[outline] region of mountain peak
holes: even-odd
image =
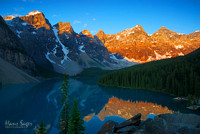
[[[64,23],[60,21],[61,22],[59,22],[55,25],[53,26],[55,27],[57,27],[55,28],[59,30],[59,34],[66,33],[72,34],[74,31],[70,23],[71,22],[66,22]]]
[[[172,34],[178,34],[175,32],[170,30],[163,26],[158,30],[158,31],[154,33],[154,35],[165,34],[170,36]]]
[[[38,29],[42,27],[46,28],[46,29],[50,30],[51,26],[51,25],[47,19],[45,17],[43,13],[36,10],[36,11],[29,12],[27,15],[19,17],[21,19],[34,26]]]
[[[82,31],[81,34],[88,36],[86,37],[94,38],[94,36],[86,29]]]
[[[10,15],[7,16],[3,19],[6,20],[11,20],[17,17]]]
[[[141,25],[137,25],[133,28],[142,28],[142,26]]]
[[[140,25],[136,25],[133,27],[125,30],[123,30],[128,32],[133,31],[144,31],[143,27]]]
[[[105,32],[101,29],[97,32],[99,33],[100,32]]]
[[[164,26],[161,26],[160,30],[161,29],[168,29]]]
[[[100,35],[104,35],[105,34],[103,30],[101,29],[97,32],[96,36]]]
[[[105,43],[106,37],[107,39],[106,35],[102,29],[101,28],[95,36],[99,38],[99,40],[103,43]]]
[[[126,29],[118,34],[122,33],[120,34],[125,34],[129,35],[135,33],[137,33],[142,34],[140,33],[145,34],[146,34],[146,33],[141,25],[137,25],[131,28]]]
[[[85,29],[81,32],[86,32],[89,33],[87,32],[91,33],[86,29]]]
[[[39,10],[34,10],[36,11],[29,12],[26,16],[37,15],[35,14],[43,13],[38,11]]]

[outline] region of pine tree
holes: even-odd
[[[70,112],[69,103],[69,92],[68,94],[70,86],[69,85],[68,77],[65,73],[64,75],[64,82],[62,84],[60,90],[61,88],[61,92],[63,96],[61,101],[62,103],[61,119],[60,120],[60,134],[66,134],[68,133],[69,121],[69,110]]]
[[[33,134],[47,134],[46,131],[47,131],[45,127],[44,126],[43,121],[42,119],[40,125],[38,125],[35,129],[35,133]]]
[[[70,125],[69,130],[69,134],[84,134],[83,132],[85,129],[85,127],[83,127],[84,122],[81,116],[81,114],[79,110],[78,111],[78,106],[77,101],[75,98],[74,101],[73,107],[71,113]]]

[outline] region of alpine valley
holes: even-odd
[[[69,22],[59,22],[52,26],[43,13],[38,11],[33,11],[24,16],[16,17],[9,15],[4,18],[0,17],[0,35],[1,58],[7,62],[11,63],[11,64],[32,76],[37,76],[38,72],[43,72],[47,71],[49,72],[66,73],[69,75],[75,75],[81,72],[86,68],[96,67],[105,70],[113,70],[131,66],[140,63],[186,55],[200,47],[200,30],[190,34],[180,34],[173,31],[169,30],[163,26],[156,32],[149,36],[144,30],[141,25],[137,25],[134,27],[112,35],[106,34],[101,30],[95,35],[93,35],[86,29],[79,33],[79,34],[75,32]],[[45,76],[49,76],[46,73]]]
[[[39,0],[20,0],[18,1],[1,2],[0,6],[2,11],[0,19],[0,133],[7,134],[109,134],[200,134],[200,51],[200,31],[194,31],[199,29],[199,13],[200,9],[193,2],[185,1],[178,2],[176,1],[145,1],[113,0],[99,1],[64,1],[60,2],[53,0],[49,1]],[[182,30],[188,33],[192,30],[195,32],[188,34],[181,34],[170,30],[161,25],[165,25],[171,28],[179,25],[179,21],[181,26],[175,28],[176,32]],[[113,34],[107,34],[102,30],[98,30],[102,27],[106,32],[115,33],[115,30],[122,29],[126,30]],[[154,28],[155,25],[159,30],[150,35],[144,31],[152,32]],[[66,22],[65,16],[74,23]],[[81,24],[74,24],[75,20],[79,20]],[[135,25],[136,22],[142,24],[146,30],[140,25]],[[124,29],[124,25],[132,27],[128,29]],[[45,12],[34,11],[36,8]],[[88,25],[87,29],[83,30],[84,25]],[[56,22],[58,18],[64,22]],[[99,31],[95,35],[91,34],[95,31]],[[49,21],[44,15],[49,16]],[[78,29],[82,32],[77,33]]]

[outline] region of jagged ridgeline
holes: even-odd
[[[200,49],[197,49],[197,50],[185,56],[178,57],[176,58],[150,62],[148,63],[138,65],[124,69],[119,70],[105,75],[100,78],[98,82],[99,85],[106,86],[129,88],[148,89],[166,93],[173,94],[179,96],[188,96],[189,94],[200,97]]]

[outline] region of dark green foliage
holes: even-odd
[[[43,123],[43,121],[42,119],[40,125],[37,126],[37,128],[35,128],[35,133],[33,134],[47,134],[46,131],[47,131]]]
[[[187,102],[187,106],[191,106],[193,104],[192,100],[192,96],[190,95],[189,94]]]
[[[66,134],[68,133],[69,121],[69,110],[70,112],[69,103],[69,90],[70,86],[69,85],[68,77],[65,73],[64,76],[64,81],[61,86],[61,90],[62,96],[63,96],[61,101],[62,103],[61,119],[60,120],[60,133],[62,134]]]
[[[58,73],[53,70],[53,66],[49,63],[50,64],[40,64],[36,62],[35,63],[36,67],[36,71],[34,72],[34,76],[39,76],[45,78],[60,77],[60,79],[63,75]]]
[[[198,98],[194,96],[188,95],[187,106],[196,105],[198,104],[198,100],[200,100]]]
[[[83,132],[85,129],[83,126],[84,122],[81,116],[81,114],[79,110],[78,109],[78,104],[76,100],[74,100],[73,108],[71,112],[71,116],[68,114],[70,114],[69,97],[69,90],[70,86],[69,85],[68,77],[65,73],[64,75],[64,81],[61,86],[61,92],[63,96],[61,101],[62,103],[62,107],[60,123],[60,133],[63,134],[83,134]]]
[[[72,108],[70,121],[69,134],[84,134],[83,132],[85,129],[85,127],[83,127],[84,121],[81,116],[81,114],[79,110],[78,111],[78,106],[77,101],[75,98],[74,101],[73,108]]]
[[[94,77],[99,76],[105,74],[112,71],[108,70],[103,70],[99,68],[87,68],[85,69],[80,73],[75,76],[76,77]]]
[[[100,77],[101,76],[107,73],[111,72],[111,70],[104,70],[97,68],[87,68],[85,69],[80,73],[75,76],[72,76],[72,78],[78,79],[80,81],[87,84],[94,85],[92,84],[96,85],[98,80]],[[89,78],[91,79],[88,79]]]
[[[188,96],[188,94],[198,97],[200,96],[200,49],[197,49],[197,50],[185,56],[178,57],[176,58],[150,62],[148,63],[138,65],[124,69],[119,70],[105,75],[101,77],[98,81],[99,85],[108,86],[121,87],[126,88],[130,88],[149,89],[153,90],[170,94],[173,94],[177,96]]]

